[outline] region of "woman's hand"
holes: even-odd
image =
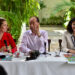
[[[5,49],[6,51],[6,47],[4,46],[0,48],[0,52],[4,52]]]
[[[7,48],[6,48],[6,46],[4,46],[0,49],[0,52],[6,52],[9,51],[9,53],[11,53],[11,49],[10,46],[7,46]],[[8,49],[7,49],[8,48]]]

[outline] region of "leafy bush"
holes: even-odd
[[[50,16],[52,17],[45,19],[44,17],[42,20],[41,24],[44,25],[62,25],[64,21],[64,18],[60,16],[56,17],[58,16]]]
[[[27,23],[28,22],[30,17],[36,15],[34,16],[38,15],[39,5],[39,3],[35,0],[0,0],[0,17],[2,17],[6,18],[7,21],[10,28],[10,32],[12,35],[14,39],[18,40],[19,37],[21,32],[21,27],[23,23]]]
[[[64,17],[64,26],[65,28],[68,24],[68,23],[70,20],[71,19],[74,17],[75,17],[75,7],[73,5],[67,12]]]
[[[42,25],[46,25],[47,23],[47,19],[45,18],[43,18],[40,24]]]
[[[57,13],[61,11],[64,11],[65,12],[63,25],[65,26],[63,27],[66,27],[68,23],[71,18],[75,17],[75,0],[71,0],[69,1],[63,0],[63,2],[59,4],[56,5],[52,13],[55,15]]]

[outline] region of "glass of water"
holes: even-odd
[[[57,49],[55,49],[55,57],[60,57],[60,53],[59,48]]]

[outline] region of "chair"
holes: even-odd
[[[62,47],[62,39],[59,39],[58,41],[59,43],[59,47],[61,53]]]
[[[50,49],[51,39],[48,39],[48,50],[50,53]]]

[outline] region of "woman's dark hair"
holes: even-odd
[[[3,21],[7,21],[3,18],[0,18],[0,28],[3,22]]]
[[[4,68],[0,65],[0,75],[7,75],[7,73]]]
[[[73,33],[72,24],[75,20],[75,17],[73,18],[69,21],[67,28],[67,31],[72,34]]]

